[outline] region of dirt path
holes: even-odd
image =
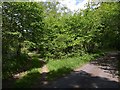
[[[112,52],[108,53],[103,57],[101,57],[87,64],[82,67],[76,69],[72,72],[70,73],[72,74],[66,75],[66,76],[53,81],[47,81],[46,76],[47,76],[46,74],[50,71],[47,68],[47,67],[45,64],[42,68],[42,77],[37,81],[36,81],[34,85],[30,86],[30,88],[118,88],[120,85],[119,81],[120,79],[118,76],[118,63],[120,59],[120,53],[116,52]],[[6,80],[7,86],[6,86],[6,84],[3,86],[5,87],[9,86],[10,87],[12,86],[12,82],[15,82],[11,80],[9,84]],[[14,77],[19,78],[17,77],[21,75],[22,74],[18,74]]]
[[[30,86],[30,88],[41,88],[42,86],[43,85],[48,84],[47,81],[48,83],[47,78],[47,74],[49,71],[46,65],[44,65],[41,70],[41,75],[40,79],[37,80],[34,85]]]
[[[87,64],[80,68],[76,69],[70,74],[66,76],[49,83],[50,84],[45,84],[41,87],[46,88],[118,88],[120,84],[119,83],[118,71],[116,68],[119,68],[117,67],[118,63],[119,57],[118,53],[107,53],[109,54],[105,56],[98,59]]]

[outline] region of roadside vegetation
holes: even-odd
[[[49,71],[47,75],[47,80],[53,80],[64,75],[69,73],[76,68],[81,66],[87,63],[92,60],[94,60],[98,57],[102,55],[107,51],[113,50],[120,51],[120,24],[119,26],[120,20],[120,8],[119,10],[120,3],[96,3],[90,3],[86,4],[87,9],[83,10],[79,10],[74,13],[64,6],[60,6],[60,2],[53,2],[38,2],[40,3],[34,2],[3,2],[2,5],[2,62],[2,74],[3,80],[8,80],[18,74],[22,78],[17,79],[15,83],[15,87],[28,87],[34,83],[37,79],[41,78],[41,70],[42,66],[46,65]],[[98,5],[100,7],[93,8]]]
[[[64,76],[72,71],[77,68],[78,68],[92,60],[96,60],[94,59],[96,58],[101,55],[99,54],[94,54],[88,55],[90,54],[86,54],[82,56],[75,57],[64,59],[50,60],[49,61],[47,64],[47,66],[49,70],[50,74],[49,72],[47,77],[49,81],[50,80],[54,80],[54,79],[59,77]]]

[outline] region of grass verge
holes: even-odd
[[[46,64],[49,70],[48,74],[47,75],[47,80],[53,80],[60,77],[70,73],[70,72],[76,68],[81,66],[87,63],[91,60],[93,60],[99,56],[103,54],[100,53],[98,54],[86,54],[82,56],[75,57],[63,59],[49,60],[50,61]],[[32,67],[34,64],[34,68],[33,66],[30,70],[26,70],[27,73],[26,74],[22,76],[23,77],[15,81],[14,87],[17,88],[28,88],[34,84],[40,77],[41,79],[41,67],[39,63],[39,62],[34,62],[38,60],[37,56],[35,60],[34,61],[33,59],[34,63],[32,63]]]
[[[30,88],[30,86],[34,84],[35,81],[41,77],[40,70],[38,68],[34,68],[36,69],[32,69],[31,71],[28,71],[26,75],[25,75],[21,78],[17,80],[16,81],[14,87],[17,88]]]
[[[49,68],[49,73],[47,75],[47,79],[50,80],[54,80],[54,79],[65,75],[69,73],[76,68],[81,66],[87,63],[91,60],[93,60],[99,56],[100,56],[100,52],[99,54],[86,54],[82,56],[75,57],[64,59],[50,60],[49,61],[47,64],[48,70]]]

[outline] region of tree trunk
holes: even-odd
[[[21,53],[21,44],[19,43],[17,51],[17,56],[19,57]]]

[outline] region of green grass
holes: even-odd
[[[98,58],[99,54],[92,54],[88,55],[90,54],[84,54],[86,55],[75,57],[65,59],[51,60],[47,63],[47,66],[49,70],[49,72],[47,76],[48,80],[52,80],[58,77],[64,76],[64,75],[69,73],[74,69],[83,65],[87,63],[91,60],[94,60],[97,56]]]
[[[77,57],[69,58],[65,59],[49,60],[49,62],[47,64],[48,70],[49,68],[49,73],[47,75],[47,79],[49,80],[53,80],[57,78],[65,75],[69,73],[74,69],[83,65],[88,62],[92,59],[94,59],[95,56],[99,56],[96,54],[97,55],[93,54],[89,55],[90,54],[85,54],[85,55]],[[19,88],[21,87],[24,88],[30,87],[32,85],[37,81],[37,79],[41,78],[40,70],[38,68],[34,68],[36,69],[33,69],[29,71],[26,72],[28,73],[21,78],[17,80],[14,86],[14,87]]]
[[[38,68],[34,68],[36,69],[32,69],[31,71],[28,71],[26,75],[25,75],[21,78],[17,80],[16,81],[14,87],[17,88],[29,88],[32,84],[33,86],[34,82],[38,80],[41,76],[40,72]]]
[[[3,63],[4,67],[3,65],[3,71],[5,71],[1,74],[3,74],[3,79],[8,79],[14,77],[14,75],[18,74],[19,72],[20,78],[13,81],[15,82],[14,85],[12,85],[12,87],[19,88],[23,87],[22,88],[30,87],[37,79],[41,77],[41,73],[40,75],[41,71],[42,63],[39,63],[41,62],[37,59],[39,59],[37,55],[35,56],[36,55],[29,57],[26,55],[22,54],[19,58],[15,58],[7,60],[6,59],[7,63],[6,61],[4,65]]]
[[[50,61],[46,64],[49,70],[48,74],[47,75],[47,79],[49,80],[53,80],[57,78],[65,75],[69,73],[74,69],[83,65],[87,63],[91,60],[93,60],[97,57],[104,54],[100,53],[98,54],[86,54],[82,56],[75,57],[63,59],[58,59],[48,60]],[[27,73],[24,75],[19,79],[15,81],[14,87],[17,88],[27,88],[33,85],[34,85],[35,82],[40,78],[41,78],[41,67],[42,67],[39,61],[38,62],[38,57],[33,57],[32,60],[30,67],[28,68],[31,68],[26,70]]]
[[[36,54],[35,56],[35,54],[31,56],[30,56],[26,54],[22,54],[18,57],[12,57],[9,59],[7,59],[7,58],[3,60],[2,64],[2,68],[4,72],[1,74],[3,74],[2,78],[4,79],[11,78],[14,74],[26,71],[28,71],[34,68],[38,68],[42,67],[43,64],[41,63],[38,56],[40,55]]]

